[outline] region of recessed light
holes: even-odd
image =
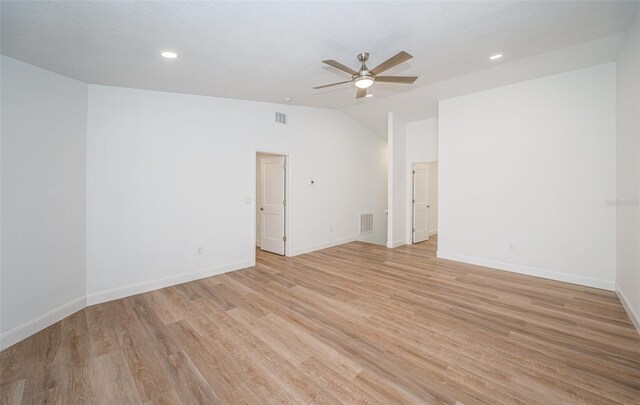
[[[178,54],[174,52],[170,51],[163,51],[162,53],[161,51],[161,56],[168,59],[174,59],[178,58]]]
[[[364,96],[368,98],[373,97],[373,94],[368,94]]]
[[[495,54],[489,57],[490,60],[496,60],[501,58],[504,56],[501,54]]]

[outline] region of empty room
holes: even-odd
[[[451,404],[640,404],[640,1],[0,1],[0,404]]]

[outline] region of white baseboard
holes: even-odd
[[[80,297],[65,304],[12,329],[0,335],[0,350],[3,350],[63,319],[86,307],[86,301],[85,297]]]
[[[94,305],[154,290],[163,288],[196,280],[232,271],[254,266],[255,262],[252,260],[246,260],[214,268],[160,279],[128,285],[100,292],[87,295],[86,302],[88,306]]]
[[[614,291],[615,287],[613,281],[598,279],[549,270],[485,259],[438,251],[436,256],[439,258],[477,265],[507,271],[539,277],[553,280],[571,283],[591,287]]]
[[[391,248],[392,249],[406,244],[405,239],[401,239],[401,240],[394,241],[390,243],[391,242],[387,242],[387,248]]]
[[[639,334],[640,332],[640,317],[631,304],[622,290],[616,282],[615,290],[622,304],[628,315],[635,327]]]
[[[299,249],[294,250],[289,256],[291,257],[307,253],[340,245],[356,241],[358,237],[350,237],[344,238],[328,242],[313,245]]]
[[[436,229],[428,231],[428,235],[431,236],[432,236],[438,233],[438,231],[439,230]]]
[[[0,334],[0,351],[5,349],[61,320],[86,307],[97,304],[179,284],[244,268],[255,266],[255,260],[246,260],[215,268],[169,277],[148,282],[139,283],[91,294],[86,297],[80,297],[19,326]]]

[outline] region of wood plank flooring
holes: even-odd
[[[387,404],[403,403],[436,404],[636,404],[640,403],[640,339],[614,293],[448,261],[435,258],[435,237],[426,243],[392,249],[356,242],[288,259],[260,252],[255,267],[89,307],[0,353],[0,403],[5,404],[306,404],[310,403]]]

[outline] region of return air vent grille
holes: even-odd
[[[283,113],[277,112],[275,114],[275,121],[276,123],[287,124],[287,115]]]
[[[372,233],[373,231],[373,213],[362,213],[360,216],[360,234]]]

